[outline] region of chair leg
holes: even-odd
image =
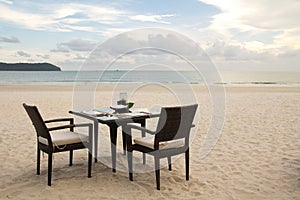
[[[41,152],[39,148],[37,150],[37,175],[40,175],[40,158]]]
[[[146,163],[146,155],[147,154],[143,153],[143,165],[147,164]],[[145,131],[141,131],[143,132],[141,133],[142,137],[145,137],[146,135]],[[144,121],[141,125],[141,126],[145,128],[145,123]]]
[[[91,147],[88,151],[88,178],[91,178],[91,174],[92,164],[92,149]]]
[[[172,170],[171,157],[171,156],[169,156],[167,157],[168,161],[168,168],[170,172]]]
[[[156,181],[157,190],[160,190],[160,162],[159,157],[155,156],[155,167]]]
[[[186,169],[186,180],[189,180],[189,149],[187,149],[186,153],[185,151],[185,155]]]
[[[70,150],[69,155],[69,166],[72,166],[73,156],[73,150]]]
[[[127,152],[128,160],[128,165],[129,177],[130,181],[133,181],[133,173],[132,158],[132,153],[134,152],[129,151]]]
[[[48,186],[51,186],[52,170],[52,153],[49,153],[48,156]]]

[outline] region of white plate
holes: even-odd
[[[109,108],[111,108],[115,110],[127,109],[126,108],[128,107],[125,105],[114,105]]]

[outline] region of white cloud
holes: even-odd
[[[37,54],[36,57],[44,59],[49,59],[51,57],[47,54],[41,55],[42,54]]]
[[[76,57],[73,58],[76,60],[81,60],[82,61],[86,59],[87,57],[81,54],[76,54]]]
[[[51,52],[57,52],[66,53],[70,52],[70,51],[68,47],[61,44],[57,44],[56,47],[57,45],[56,49],[52,49]]]
[[[173,17],[176,15],[172,14],[166,14],[164,15],[139,15],[131,16],[130,19],[143,22],[151,22],[156,23],[169,24],[171,23],[163,20],[165,18]]]
[[[54,15],[63,23],[70,24],[75,24],[81,22],[94,22],[101,23],[105,24],[118,23],[118,19],[125,14],[125,12],[114,8],[101,6],[97,5],[89,5],[74,3],[70,3],[72,4],[63,5],[59,5],[59,7],[54,11]]]
[[[23,51],[17,51],[17,55],[23,57],[31,57],[31,55],[30,54]]]
[[[118,34],[130,31],[131,30],[133,29],[127,28],[106,28],[105,30],[101,31],[101,34],[108,38],[110,38],[117,35]]]
[[[270,37],[274,37],[274,43],[268,47],[274,48],[276,44],[278,48],[285,46],[292,48],[300,48],[299,42],[294,42],[299,40],[299,34],[293,34],[295,31],[299,33],[299,22],[300,14],[299,10],[300,6],[300,1],[296,0],[275,1],[273,0],[254,0],[250,1],[246,0],[226,0],[222,1],[216,0],[198,0],[200,1],[214,6],[220,9],[221,13],[214,15],[211,24],[207,30],[214,32],[218,32],[214,34],[221,34],[218,36],[223,36],[226,40],[230,40],[238,33],[247,31],[251,31],[253,34],[264,31],[266,32],[270,31],[282,31],[282,35],[275,36],[270,34]],[[251,43],[251,38],[248,39]]]
[[[296,28],[292,29],[284,30],[283,33],[277,36],[275,36],[275,41],[276,46],[287,46],[293,49],[300,49],[300,28]]]
[[[203,52],[196,43],[184,36],[175,32],[162,29],[157,29],[140,29],[121,34],[107,41],[96,48],[90,55],[85,64],[89,67],[95,69],[104,68],[108,66],[114,69],[121,69],[127,70],[131,67],[149,65],[155,65],[157,64],[171,66],[177,69],[184,70],[190,70],[192,67],[187,60],[194,63],[207,63],[209,60],[203,56]]]
[[[55,52],[69,52],[70,50],[77,51],[92,51],[95,47],[97,43],[95,41],[79,39],[72,39],[74,40],[70,40],[72,41],[57,44],[57,48],[50,51]]]
[[[212,57],[214,59],[226,61],[232,60],[239,61],[255,61],[264,60],[271,57],[271,54],[268,53],[264,51],[257,51],[257,46],[263,46],[263,44],[256,42],[247,43],[247,45],[233,44],[228,43],[223,41],[217,40],[207,45],[206,49],[205,49],[208,55]]]
[[[17,11],[11,8],[6,6],[0,5],[0,19],[4,21],[12,22],[26,27],[27,28],[36,29],[34,30],[39,30],[43,28],[45,28],[52,23],[50,19],[46,16],[41,15],[37,14],[21,12],[22,11]]]
[[[221,69],[258,70],[299,70],[300,44],[300,31],[299,22],[300,14],[299,10],[300,6],[300,1],[294,0],[281,1],[265,0],[255,0],[251,1],[245,0],[226,0],[222,1],[214,0],[198,0],[216,7],[221,11],[213,16],[209,26],[199,30],[199,34],[202,41],[207,41],[201,45],[208,54],[216,65]]]
[[[245,44],[237,43],[232,43],[220,40],[215,40],[217,41],[207,43],[205,47],[206,52],[219,69],[242,70],[261,70],[266,71],[273,70],[290,71],[288,70],[295,71],[293,70],[299,71],[300,54],[300,50],[293,50],[279,51],[276,49],[269,50],[269,46],[266,50],[264,44],[259,42],[250,42]]]
[[[38,30],[65,32],[74,30],[89,31],[96,31],[95,24],[91,25],[92,24],[87,25],[83,23],[110,24],[119,24],[125,12],[114,8],[97,5],[90,5],[74,3],[70,3],[68,4],[47,4],[43,5],[35,4],[30,4],[31,7],[26,9],[21,10],[12,6],[0,5],[0,20],[14,23],[22,26],[29,29]]]
[[[246,0],[225,0],[221,1],[215,0],[198,0],[200,1],[215,6],[221,10],[221,13],[214,16],[213,25],[220,25],[223,27],[231,27],[236,26],[236,28],[241,28],[244,26],[266,29],[278,29],[295,28],[299,26],[300,12],[299,14],[300,2],[297,0],[287,0],[283,1],[265,0],[254,0],[250,1]]]
[[[0,37],[0,42],[13,43],[20,43],[20,40],[17,38],[13,36],[9,37],[11,38],[7,37]]]
[[[141,54],[147,55],[170,54],[171,51],[179,55],[189,57],[187,56],[201,55],[201,52],[199,52],[199,47],[193,41],[188,39],[184,36],[175,32],[170,31],[162,29],[153,29],[139,29],[118,35],[111,39],[105,42],[102,46],[103,51],[108,54],[115,56],[125,53],[129,51],[133,51],[137,50],[136,53]]]
[[[245,42],[245,48],[250,50],[259,52],[264,50],[265,48],[265,44],[261,42],[257,41],[252,41],[248,42]]]
[[[0,2],[8,4],[11,4],[9,5],[13,4],[13,1],[11,0],[0,0]]]

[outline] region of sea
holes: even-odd
[[[205,84],[209,83],[210,84],[260,84],[267,85],[265,84],[288,85],[300,85],[300,71],[293,72],[287,71],[220,71],[216,78],[214,73],[213,79],[206,79],[206,73],[199,73],[191,71],[126,71],[117,70],[113,71],[0,71],[0,84],[41,84],[45,83],[49,84],[80,83],[98,82],[99,83],[113,83],[124,82],[128,83],[139,82],[173,83]]]

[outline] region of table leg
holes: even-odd
[[[94,122],[94,159],[96,164],[98,161],[97,157],[98,159],[98,122],[96,119]]]
[[[123,131],[125,130],[122,125],[122,138],[123,142],[122,140],[123,144],[123,154],[126,155],[126,143],[127,145],[126,138],[126,132]]]
[[[117,134],[117,130],[118,126],[114,124],[110,125],[109,124],[110,129],[110,133],[111,145],[112,163],[112,172],[116,172],[116,148]]]

